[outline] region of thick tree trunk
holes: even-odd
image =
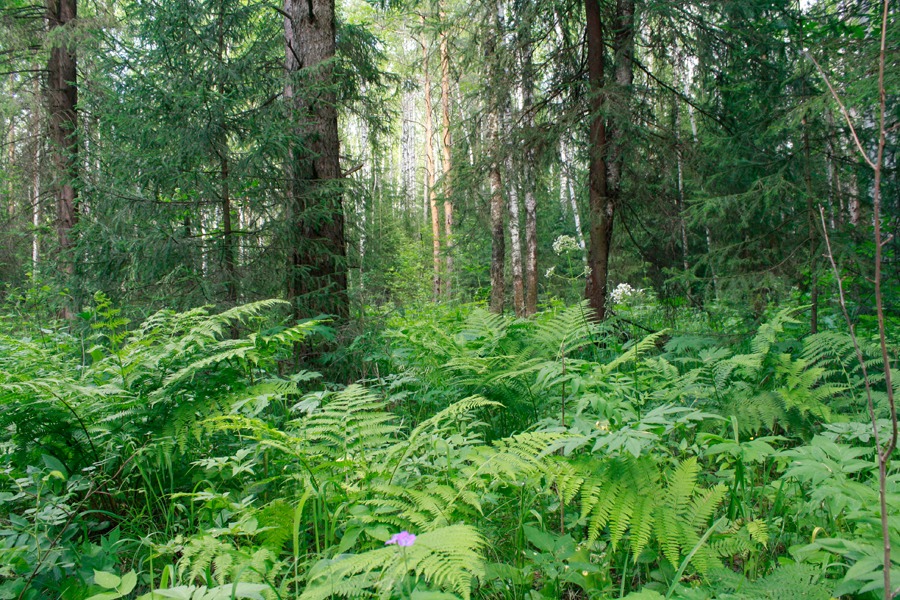
[[[441,12],[442,29],[440,35],[442,110],[442,138],[444,213],[444,227],[446,260],[446,273],[443,283],[443,293],[449,297],[451,293],[451,283],[453,267],[453,243],[452,239],[453,219],[453,208],[452,197],[453,193],[452,176],[452,164],[450,118],[450,95],[449,50],[448,37],[444,27],[446,26],[445,15]]]
[[[589,254],[589,272],[586,293],[596,318],[602,320],[606,315],[606,294],[613,227],[621,191],[622,172],[624,163],[624,137],[628,111],[628,91],[632,85],[633,74],[634,0],[616,0],[616,29],[614,44],[615,81],[621,106],[616,107],[615,116],[610,119],[609,136],[604,125],[602,112],[609,98],[602,90],[604,85],[603,52],[603,33],[598,0],[586,0],[588,52],[589,84],[594,97],[592,101],[592,122],[590,136],[592,156],[590,167],[591,243]]]
[[[433,134],[434,130],[432,113],[431,84],[428,51],[424,34],[421,43],[423,58],[424,88],[425,126],[425,150],[426,186],[430,209],[432,237],[433,279],[433,298],[436,302],[441,292],[440,228],[440,220],[435,187],[435,179],[436,171],[433,144]],[[424,25],[424,16],[422,20]]]
[[[339,148],[336,102],[331,61],[335,53],[335,0],[286,0],[293,36],[288,49],[288,66],[293,56],[301,85],[293,90],[294,112],[302,128],[299,132],[303,139],[294,150],[293,186],[296,226],[289,290],[289,297],[311,314],[325,313],[345,317],[349,310],[347,291],[346,256],[342,191],[340,183]]]
[[[52,176],[49,184],[56,201],[56,227],[62,267],[65,273],[71,275],[75,273],[74,259],[71,255],[73,243],[71,231],[77,222],[77,194],[75,183],[78,175],[77,100],[76,50],[66,44],[57,44],[51,49],[48,65],[48,83],[47,92],[50,126]],[[77,18],[76,0],[46,0],[46,11],[51,37],[57,29],[65,26]]]
[[[588,73],[588,82],[591,95],[591,121],[589,135],[590,150],[589,171],[589,226],[588,271],[585,294],[596,319],[602,320],[606,313],[606,290],[608,275],[609,247],[615,210],[612,198],[608,197],[606,159],[607,149],[606,128],[603,110],[605,104],[604,81],[604,48],[603,27],[600,13],[599,0],[585,0]]]

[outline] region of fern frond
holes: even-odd
[[[355,555],[345,555],[333,560],[320,561],[309,574],[309,582],[300,599],[305,600],[323,600],[333,596],[350,597],[368,588],[378,593],[380,598],[387,598],[398,584],[411,573],[422,578],[434,587],[451,591],[460,595],[466,600],[470,598],[473,579],[484,575],[481,552],[486,543],[476,529],[466,525],[453,525],[417,535],[414,544],[408,547],[390,546]]]

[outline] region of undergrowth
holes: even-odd
[[[792,307],[772,314],[746,335],[683,319],[660,331],[637,309],[602,324],[587,322],[583,304],[548,310],[528,322],[470,306],[438,307],[384,319],[385,328],[365,332],[350,345],[332,350],[333,363],[357,363],[360,380],[347,385],[297,365],[298,347],[331,333],[322,322],[289,323],[279,301],[258,302],[215,314],[205,307],[183,312],[162,311],[132,324],[102,295],[78,326],[36,326],[11,317],[0,321],[0,393],[3,465],[0,504],[0,598],[155,599],[168,598],[337,598],[496,599],[658,597],[702,599],[871,597],[879,592],[881,576],[877,475],[858,364],[848,335],[834,328],[808,336]],[[874,380],[877,416],[886,417],[884,381]],[[890,509],[900,511],[897,473],[890,472]],[[862,335],[865,356],[877,362],[877,348]]]

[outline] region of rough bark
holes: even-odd
[[[603,320],[606,312],[606,290],[608,273],[609,248],[615,207],[608,195],[606,156],[607,150],[606,127],[603,111],[605,103],[604,84],[604,46],[603,27],[600,13],[599,0],[585,0],[588,73],[588,83],[591,96],[591,120],[589,134],[590,151],[589,170],[589,224],[588,271],[585,295],[596,318]]]
[[[71,252],[73,244],[71,229],[77,224],[77,193],[75,185],[78,176],[77,95],[76,53],[74,48],[65,43],[56,45],[51,49],[47,70],[48,74],[47,93],[49,116],[49,132],[52,172],[49,185],[56,202],[56,225],[62,268],[65,273],[72,275],[75,271],[74,261]],[[68,25],[77,18],[76,0],[46,0],[46,13],[51,37],[55,30]]]
[[[311,314],[325,313],[342,317],[348,315],[346,256],[342,191],[340,186],[339,145],[332,62],[335,52],[335,0],[286,0],[293,36],[289,42],[287,65],[291,65],[291,55],[295,60],[299,85],[293,89],[293,110],[300,129],[301,142],[294,150],[292,175],[293,199],[296,236],[292,256],[292,268],[289,285],[289,297]]]
[[[436,194],[435,183],[436,170],[434,156],[433,141],[433,134],[434,130],[432,113],[431,84],[428,50],[423,34],[421,45],[423,56],[425,122],[425,148],[426,190],[428,195],[430,211],[432,236],[433,274],[433,299],[437,300],[441,292],[440,226],[440,220]],[[421,19],[424,25],[424,15]]]
[[[441,73],[442,137],[444,213],[445,258],[446,272],[443,283],[443,294],[451,296],[451,283],[453,267],[453,240],[452,236],[453,224],[453,205],[452,200],[453,192],[452,169],[452,147],[450,109],[449,43],[445,28],[446,24],[445,15],[441,12],[442,29],[440,35],[440,51]]]
[[[612,111],[608,132],[603,122],[605,109],[609,108],[609,96],[603,92],[604,83],[603,54],[603,31],[598,0],[586,0],[589,82],[592,95],[592,120],[590,136],[592,157],[590,168],[591,244],[589,254],[590,272],[585,293],[598,320],[606,317],[606,293],[613,228],[621,191],[622,174],[624,162],[624,135],[629,113],[628,94],[633,77],[634,0],[617,0],[614,43],[615,82],[618,100]]]

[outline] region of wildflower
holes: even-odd
[[[554,252],[558,255],[566,252],[579,250],[579,246],[578,242],[574,237],[566,235],[561,235],[553,242],[552,247]]]
[[[401,547],[408,547],[414,544],[416,536],[404,530],[399,533],[393,535],[386,543],[386,545],[391,545],[395,544]]]
[[[614,304],[619,304],[631,296],[641,291],[634,288],[626,283],[621,283],[611,292],[611,298]]]

